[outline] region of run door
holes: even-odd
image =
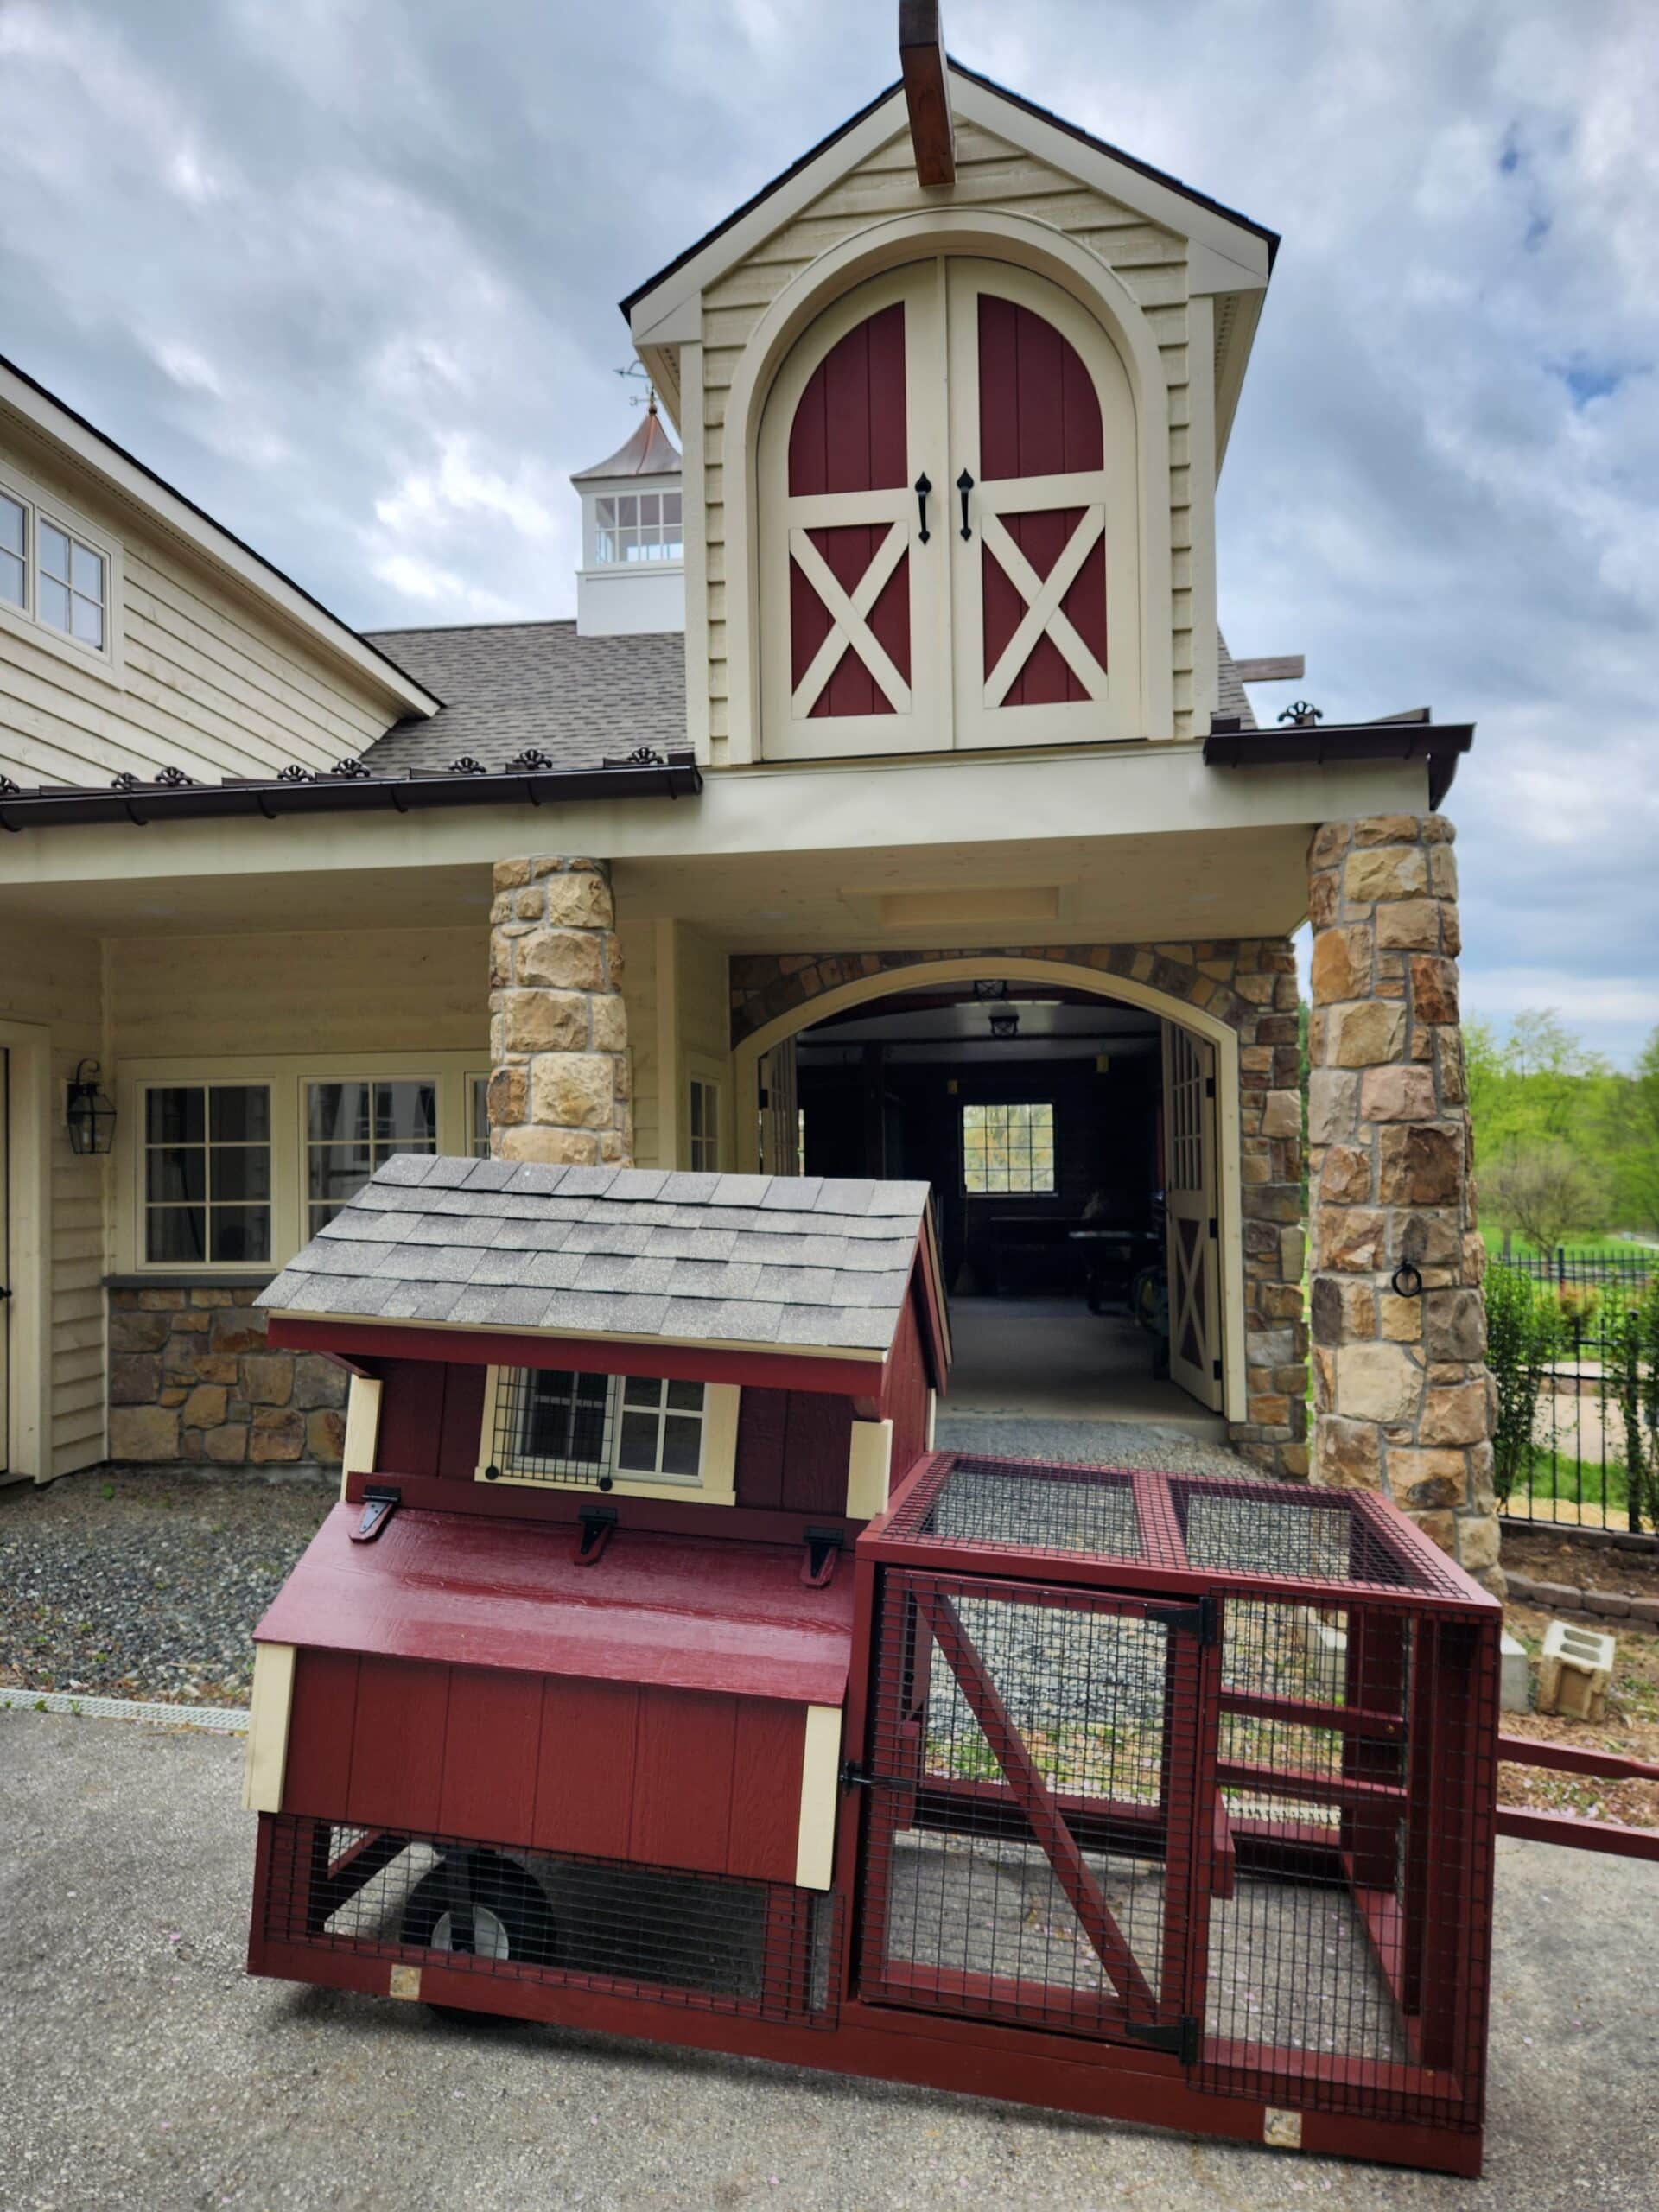
[[[869,1737],[860,1916],[859,1997],[967,2018],[1013,2022],[1173,2050],[1185,2049],[1193,2012],[1197,1789],[1202,1700],[1198,1610],[1057,1586],[887,1568],[883,1576]]]
[[[1170,1373],[1173,1379],[1205,1407],[1219,1411],[1223,1402],[1219,1279],[1218,1185],[1216,1150],[1215,1050],[1212,1045],[1171,1022],[1163,1025],[1164,1121]]]

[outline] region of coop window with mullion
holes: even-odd
[[[569,1370],[492,1368],[486,1388],[480,1478],[487,1481],[631,1491],[691,1491],[716,1500],[731,1491],[735,1390],[698,1382],[657,1376],[615,1376]]]

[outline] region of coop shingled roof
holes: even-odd
[[[928,1195],[926,1183],[562,1166],[405,1154],[389,1160],[259,1296],[260,1306],[299,1315],[336,1315],[574,1335],[643,1337],[886,1354],[899,1322]]]

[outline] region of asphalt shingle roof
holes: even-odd
[[[269,1310],[500,1328],[880,1352],[889,1350],[900,1318],[929,1191],[927,1184],[578,1167],[407,1154],[390,1159],[257,1298]]]
[[[683,638],[678,632],[579,638],[574,620],[400,630],[365,635],[366,640],[446,702],[438,715],[400,721],[364,753],[365,764],[376,775],[399,775],[408,769],[442,769],[461,756],[471,756],[489,770],[500,770],[528,747],[538,750],[557,766],[591,767],[648,746],[660,753],[687,745]]]

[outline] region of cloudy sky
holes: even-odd
[[[1453,796],[1465,884],[1466,1004],[1501,1024],[1521,1007],[1554,1004],[1592,1044],[1624,1061],[1659,1018],[1659,54],[1650,0],[947,0],[949,39],[959,57],[1283,232],[1283,245],[1222,487],[1223,618],[1237,652],[1305,651],[1308,693],[1335,720],[1422,704],[1481,726]],[[577,537],[568,473],[607,453],[630,427],[619,299],[894,74],[894,0],[632,0],[626,7],[513,0],[0,0],[0,348],[359,626],[569,613]]]

